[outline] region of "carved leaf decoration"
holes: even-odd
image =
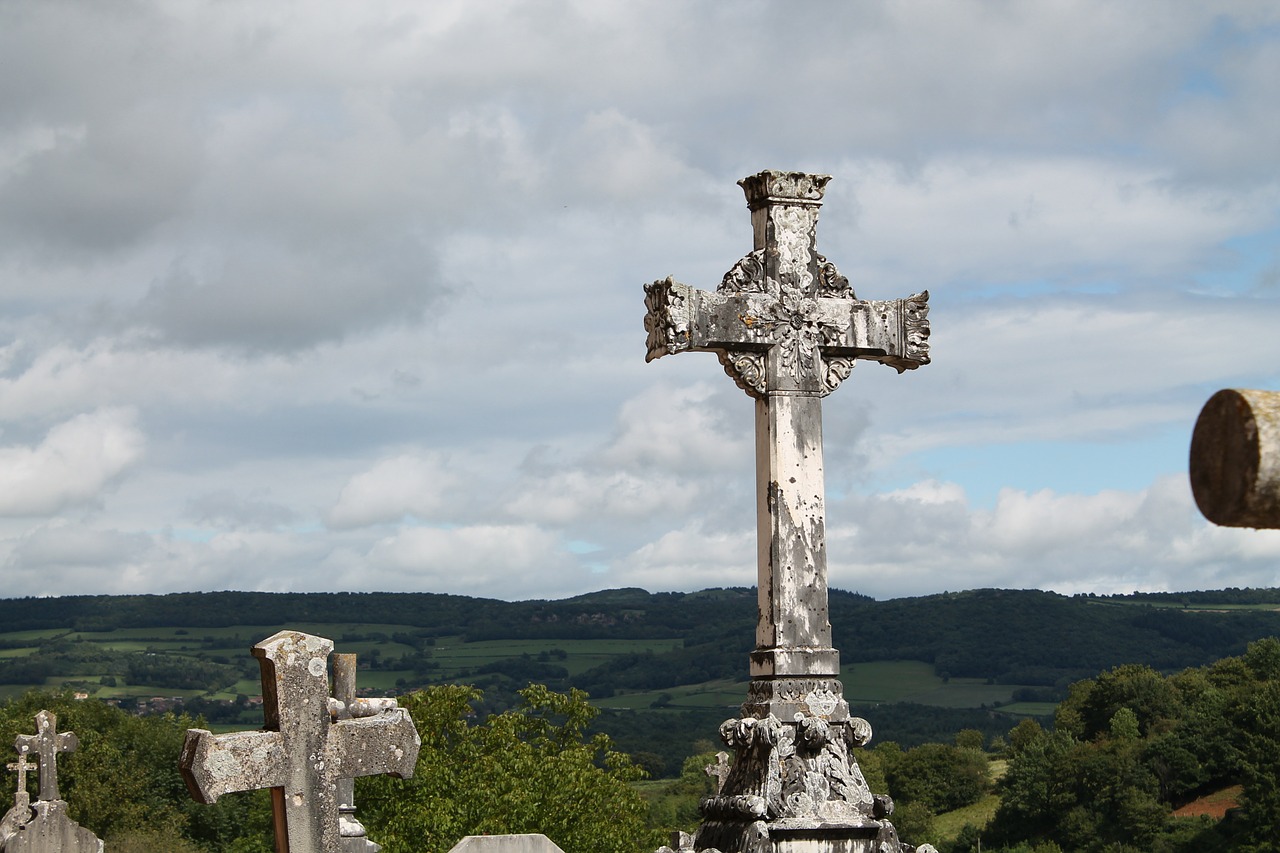
[[[819,296],[854,299],[856,296],[847,278],[840,273],[835,264],[827,260],[823,255],[815,253],[815,258],[819,266]]]
[[[739,387],[751,396],[758,398],[765,393],[765,353],[749,351],[718,351],[717,355],[727,374]]]
[[[757,249],[740,259],[724,276],[717,290],[721,294],[734,293],[757,293],[765,291],[764,249]]]
[[[851,374],[856,362],[855,358],[843,356],[823,356],[823,382],[826,393],[830,393],[837,389],[844,380]]]
[[[677,289],[683,287],[669,277],[664,280],[654,282],[644,286],[646,311],[644,324],[647,334],[647,344],[646,363],[662,356],[688,350],[690,346],[689,321],[684,295]]]

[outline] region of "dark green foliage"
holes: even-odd
[[[754,589],[738,588],[687,593],[650,593],[636,589],[612,590],[559,601],[512,602],[423,593],[187,593],[159,596],[80,596],[0,600],[0,620],[10,631],[69,627],[76,631],[98,631],[121,627],[183,626],[197,635],[200,627],[315,622],[354,622],[418,626],[411,632],[397,631],[395,639],[422,652],[433,636],[464,636],[468,639],[695,638],[686,647],[651,656],[639,655],[576,675],[570,683],[597,696],[621,687],[654,690],[744,673],[756,612]],[[832,589],[829,606],[835,641],[847,661],[916,660],[932,663],[943,677],[979,677],[1009,684],[1042,686],[1051,698],[1068,683],[1122,663],[1140,663],[1162,671],[1206,664],[1222,656],[1242,654],[1248,641],[1280,632],[1280,614],[1263,610],[1205,613],[1032,591],[980,590],[882,602]],[[49,659],[0,661],[0,683],[36,683],[36,676],[76,674],[52,669]],[[1209,597],[1278,602],[1276,590],[1185,594],[1189,602]],[[412,668],[430,672],[429,655]]]
[[[1010,732],[1011,762],[999,786],[1002,802],[993,821],[982,833],[984,850],[1017,849],[1017,845],[1053,842],[1066,851],[1182,853],[1227,850],[1271,851],[1280,813],[1280,641],[1270,638],[1251,644],[1243,656],[1166,677],[1144,666],[1122,665],[1073,686],[1056,714],[1057,729],[1050,734],[1024,722]],[[1196,797],[1237,783],[1244,786],[1243,806],[1218,824],[1206,819],[1173,819],[1172,810]]]
[[[669,842],[670,834],[677,830],[692,832],[696,829],[701,819],[698,809],[700,799],[715,793],[715,782],[706,771],[707,767],[716,764],[716,754],[711,751],[704,751],[685,759],[678,777],[646,791],[644,795],[648,808],[647,824],[651,829],[652,840],[644,849],[653,849]]]
[[[464,835],[520,833],[544,833],[568,853],[600,851],[633,851],[644,832],[645,804],[629,783],[642,775],[626,756],[615,751],[606,735],[587,736],[587,726],[596,712],[581,693],[557,694],[535,684],[521,692],[521,706],[474,724],[473,704],[480,696],[474,688],[447,684],[403,697],[423,740],[415,777],[409,781],[377,776],[358,780],[356,800],[362,820],[385,849],[408,853],[447,851]]]
[[[0,708],[0,744],[13,744],[16,735],[35,733],[34,715],[42,709],[55,713],[59,731],[74,731],[79,740],[79,749],[58,759],[58,774],[61,797],[68,801],[71,817],[107,841],[107,849],[146,849],[139,844],[152,843],[152,849],[231,851],[239,853],[270,853],[270,802],[266,792],[228,796],[212,807],[191,801],[176,765],[186,729],[201,724],[198,720],[183,716],[134,717],[98,701],[74,701],[69,695],[32,692]],[[1,770],[5,791],[14,789],[13,773]],[[38,790],[33,775],[28,786],[33,795]]]
[[[988,758],[982,752],[941,743],[930,743],[906,751],[888,765],[885,775],[889,793],[898,804],[920,803],[935,814],[960,808],[978,801],[991,786]]]

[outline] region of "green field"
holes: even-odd
[[[216,691],[127,683],[125,666],[129,655],[178,655],[245,669],[252,669],[251,646],[277,632],[276,626],[240,625],[218,628],[148,627],[95,632],[48,630],[0,633],[0,647],[0,659],[17,659],[40,650],[33,642],[57,640],[62,648],[109,651],[118,655],[116,665],[87,665],[95,671],[46,678],[42,683],[0,685],[0,699],[15,696],[32,687],[79,690],[104,699],[205,696],[217,700],[260,694],[260,684],[246,672],[231,685]],[[432,668],[423,676],[404,668],[361,668],[360,686],[382,694],[433,683],[474,680],[483,667],[518,658],[563,667],[572,678],[621,655],[650,652],[659,654],[682,647],[683,639],[564,639],[464,641],[462,636],[446,636],[417,641]],[[1001,707],[1012,714],[1051,714],[1053,705],[1011,702],[1018,685],[987,684],[984,679],[938,678],[931,664],[915,661],[881,661],[846,665],[841,672],[847,700],[858,705],[904,702],[950,708]],[[594,703],[605,709],[736,709],[746,696],[747,680],[745,670],[742,677],[647,691],[621,691]],[[335,639],[335,651],[357,654],[363,664],[413,657],[416,647],[390,640],[396,634],[415,636],[415,627],[393,623],[294,623],[294,629]]]

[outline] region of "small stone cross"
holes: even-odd
[[[36,716],[37,733],[33,735],[18,735],[15,740],[15,748],[19,751],[21,765],[25,760],[25,756],[32,753],[36,754],[39,770],[39,800],[46,801],[59,800],[57,769],[57,753],[74,751],[78,745],[78,739],[73,732],[58,733],[56,715],[43,709]]]
[[[731,766],[728,753],[721,751],[716,753],[716,763],[708,765],[703,769],[707,775],[716,779],[716,792],[720,793],[731,770]]]
[[[26,753],[19,755],[19,760],[15,763],[6,764],[6,769],[17,772],[17,785],[15,795],[15,803],[21,807],[29,805],[29,794],[26,787],[28,771],[37,769],[38,765],[30,763],[27,759]]]
[[[343,718],[329,692],[327,661],[334,645],[330,639],[285,630],[252,647],[262,669],[265,730],[215,735],[205,730],[188,730],[179,767],[194,799],[211,805],[221,794],[263,788],[272,788],[276,826],[276,849],[282,853],[340,853],[343,849],[340,831],[338,782],[344,779],[387,773],[408,779],[413,773],[421,742],[408,712],[389,700],[359,700],[367,706],[354,717]]]
[[[829,176],[766,170],[739,182],[745,191],[753,225],[754,248],[725,275],[716,292],[701,291],[668,278],[646,286],[647,361],[683,351],[715,352],[730,377],[756,401],[757,494],[759,623],[750,674],[755,678],[838,677],[839,661],[828,624],[821,398],[838,387],[859,359],[882,362],[902,372],[929,363],[928,291],[903,299],[873,302],[857,299],[847,279],[815,249],[818,211]]]

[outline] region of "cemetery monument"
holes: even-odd
[[[338,664],[337,697],[329,696],[328,660],[333,648],[332,640],[294,631],[283,631],[252,647],[261,667],[265,725],[261,731],[215,735],[207,730],[189,729],[178,766],[194,800],[211,805],[223,794],[262,788],[272,789],[277,853],[372,853],[376,848],[353,823],[351,792],[342,782],[356,777],[388,773],[405,779],[413,775],[421,741],[408,712],[391,699],[359,699],[354,696],[354,659]]]
[[[79,741],[73,732],[57,732],[56,715],[44,709],[35,716],[37,731],[35,735],[19,735],[15,740],[19,761],[6,767],[17,772],[18,780],[14,805],[0,822],[0,850],[4,853],[101,853],[104,844],[92,832],[73,821],[67,813],[67,802],[61,799],[58,787],[57,754],[75,751]],[[37,770],[39,778],[39,791],[36,803],[31,803],[26,785],[29,770]],[[29,755],[36,758],[34,764],[28,760]]]
[[[857,360],[879,361],[901,372],[929,363],[928,292],[890,301],[858,300],[847,279],[815,248],[818,212],[829,176],[765,170],[739,182],[745,192],[754,232],[754,249],[730,268],[715,292],[698,290],[669,278],[645,286],[647,361],[686,351],[713,351],[736,384],[755,400],[759,611],[756,648],[749,663],[752,679],[740,718],[725,721],[719,734],[737,755],[717,794],[702,801],[703,825],[679,846],[730,853],[902,853],[916,849],[901,843],[888,819],[893,803],[871,793],[850,750],[871,739],[869,723],[851,716],[842,692],[838,651],[832,647],[828,617],[821,401],[849,376]]]

